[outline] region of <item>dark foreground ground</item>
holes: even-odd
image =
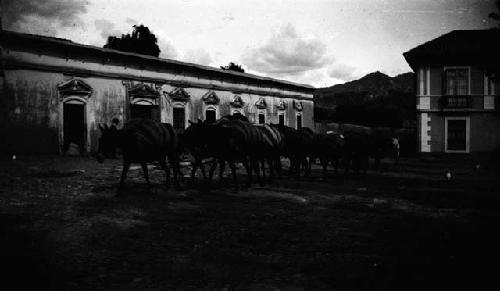
[[[150,174],[154,183],[150,193],[145,186],[140,168],[130,170],[128,183],[123,197],[115,198],[114,194],[121,168],[118,159],[100,164],[89,158],[47,157],[20,157],[16,160],[0,159],[0,270],[2,290],[276,290],[427,290],[438,289],[499,290],[500,248],[500,175],[494,164],[486,160],[476,169],[477,160],[465,157],[403,160],[399,167],[389,167],[382,173],[370,171],[367,177],[346,179],[334,176],[327,182],[320,181],[320,171],[316,169],[309,180],[283,179],[264,187],[256,186],[235,194],[228,185],[222,184],[208,193],[205,187],[166,191],[162,184],[164,177],[162,172],[153,168]],[[444,180],[444,172],[449,167],[453,173],[451,181]]]

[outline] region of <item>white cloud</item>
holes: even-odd
[[[299,75],[311,70],[319,69],[327,65],[331,59],[326,56],[326,45],[318,39],[310,38],[306,38],[298,34],[294,26],[290,24],[283,27],[268,39],[262,46],[251,49],[244,54],[243,59],[244,64],[253,70],[263,73],[280,76],[295,75]]]
[[[69,0],[65,1],[55,0],[35,1],[31,0],[2,0],[2,21],[6,29],[22,32],[33,33],[53,36],[57,35],[59,30],[70,27],[75,28],[82,28],[84,24],[80,16],[87,11],[88,2],[84,0]]]
[[[105,19],[98,19],[94,21],[94,24],[97,30],[100,31],[100,36],[106,40],[109,36],[119,36],[122,34],[119,30],[115,29],[115,25],[109,21]]]
[[[349,81],[355,79],[359,76],[358,75],[355,68],[351,66],[343,64],[333,64],[329,70],[328,71],[328,75],[333,78],[336,79],[343,81]]]
[[[132,18],[126,18],[125,22],[128,24],[133,25],[131,26],[136,25],[139,23],[137,20],[136,20]]]
[[[182,59],[183,61],[193,63],[204,65],[210,65],[212,62],[212,58],[209,53],[205,50],[201,48],[197,48],[199,49],[189,49],[184,52]]]
[[[174,59],[178,57],[178,53],[177,50],[174,45],[170,42],[161,38],[157,37],[158,41],[158,43],[157,43],[160,49],[160,56],[161,58]]]

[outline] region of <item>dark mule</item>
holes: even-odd
[[[341,158],[344,149],[345,141],[343,135],[332,131],[330,131],[325,134],[315,134],[313,138],[311,150],[311,158],[313,159],[317,158],[319,159],[323,169],[323,179],[326,180],[327,178],[327,167],[330,162],[334,168],[335,174],[336,174],[339,167],[339,162]]]
[[[120,195],[122,190],[127,173],[131,163],[139,163],[141,164],[148,187],[150,186],[147,163],[158,161],[160,165],[166,174],[166,183],[167,189],[170,185],[170,170],[166,163],[167,155],[170,164],[173,168],[174,172],[174,184],[178,186],[177,176],[179,172],[178,145],[177,136],[173,128],[170,124],[157,122],[152,120],[142,119],[134,119],[125,124],[122,130],[111,130],[107,127],[99,126],[103,135],[99,140],[99,149],[97,155],[97,160],[102,163],[107,153],[111,152],[114,148],[120,148],[123,156],[123,169],[117,194]]]
[[[209,176],[209,183],[211,182],[217,161],[220,163],[221,178],[225,165],[226,161],[230,166],[235,188],[238,189],[238,184],[236,172],[236,167],[235,163],[242,163],[246,170],[247,174],[247,187],[250,187],[252,180],[252,172],[251,165],[252,157],[248,154],[252,146],[249,142],[256,131],[250,123],[235,116],[226,116],[207,126],[203,129],[206,131],[206,139],[207,153],[216,159],[210,169]]]
[[[300,178],[300,171],[302,166],[305,170],[307,176],[310,172],[310,168],[308,160],[312,138],[314,134],[310,128],[302,128],[299,130],[284,125],[276,124],[271,124],[271,126],[279,131],[283,140],[283,144],[281,148],[281,156],[290,159],[290,174]],[[277,165],[277,170],[281,169],[281,164]]]
[[[369,166],[369,159],[374,157],[375,163],[375,169],[380,170],[380,160],[389,155],[397,158],[398,144],[393,141],[394,136],[390,128],[373,128],[349,124],[344,124],[339,128],[345,138],[344,155],[344,165],[346,168],[346,175],[348,175],[349,169],[351,166],[356,176],[361,171],[366,174],[366,172]]]
[[[203,165],[203,159],[211,157],[210,156],[207,150],[207,140],[209,139],[208,132],[208,126],[203,121],[199,120],[196,122],[189,121],[190,125],[185,130],[180,141],[181,147],[181,152],[185,153],[189,153],[194,159],[191,164],[191,179],[193,183],[195,175],[198,168],[202,170],[203,179],[206,180],[206,173],[205,169]]]
[[[343,153],[343,158],[342,158],[345,169],[345,175],[348,176],[351,168],[356,176],[361,172],[366,173],[368,166],[370,153],[373,147],[372,130],[371,128],[357,125],[347,124],[342,124],[341,128],[341,132],[345,139],[345,143]]]
[[[373,145],[374,147],[371,153],[371,157],[375,158],[375,169],[381,171],[380,162],[383,158],[388,157],[392,158],[397,165],[399,158],[399,153],[400,149],[399,146],[399,142],[394,131],[389,128],[385,127],[372,127],[373,137]]]
[[[299,164],[298,162],[299,170],[299,177],[300,175],[300,165],[304,170],[305,176],[309,176],[311,173],[311,163],[312,145],[313,141],[314,133],[311,129],[306,127],[303,127],[299,129],[298,128],[297,132],[299,136],[300,146],[303,149],[299,153]]]
[[[276,173],[281,177],[281,170],[280,157],[283,151],[285,144],[285,139],[282,133],[276,128],[266,124],[262,125],[254,125],[259,131],[261,135],[256,146],[255,151],[259,151],[257,159],[258,158],[262,165],[262,174],[265,179],[265,169],[264,165],[267,160],[269,168],[269,173],[271,180],[274,179]]]

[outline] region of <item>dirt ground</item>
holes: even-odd
[[[299,180],[284,178],[262,187],[257,185],[235,193],[227,180],[210,190],[203,184],[189,185],[184,179],[181,190],[164,189],[164,173],[152,165],[150,173],[153,185],[149,191],[145,185],[140,167],[134,167],[129,173],[124,195],[118,199],[114,196],[121,168],[119,159],[99,164],[94,159],[52,156],[28,157],[0,160],[0,261],[2,286],[9,284],[19,290],[352,290],[420,290],[439,289],[498,290],[499,237],[500,223],[500,177],[498,167],[486,159],[481,161],[468,157],[403,159],[398,167],[386,161],[383,172],[369,171],[366,177],[352,178],[332,175],[327,182],[321,181],[321,171],[315,166],[312,177]],[[445,169],[450,169],[453,177],[448,182],[444,177]]]

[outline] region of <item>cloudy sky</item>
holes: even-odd
[[[145,24],[158,36],[162,57],[218,67],[233,61],[242,65],[247,72],[322,87],[345,82],[378,70],[391,76],[411,70],[403,59],[402,53],[424,42],[455,29],[475,29],[488,28],[496,25],[487,15],[496,10],[495,0],[238,0],[170,0],[166,1],[150,0],[2,0],[2,23],[4,29],[66,38],[76,42],[103,47],[109,35],[119,36],[132,30],[133,24]]]

